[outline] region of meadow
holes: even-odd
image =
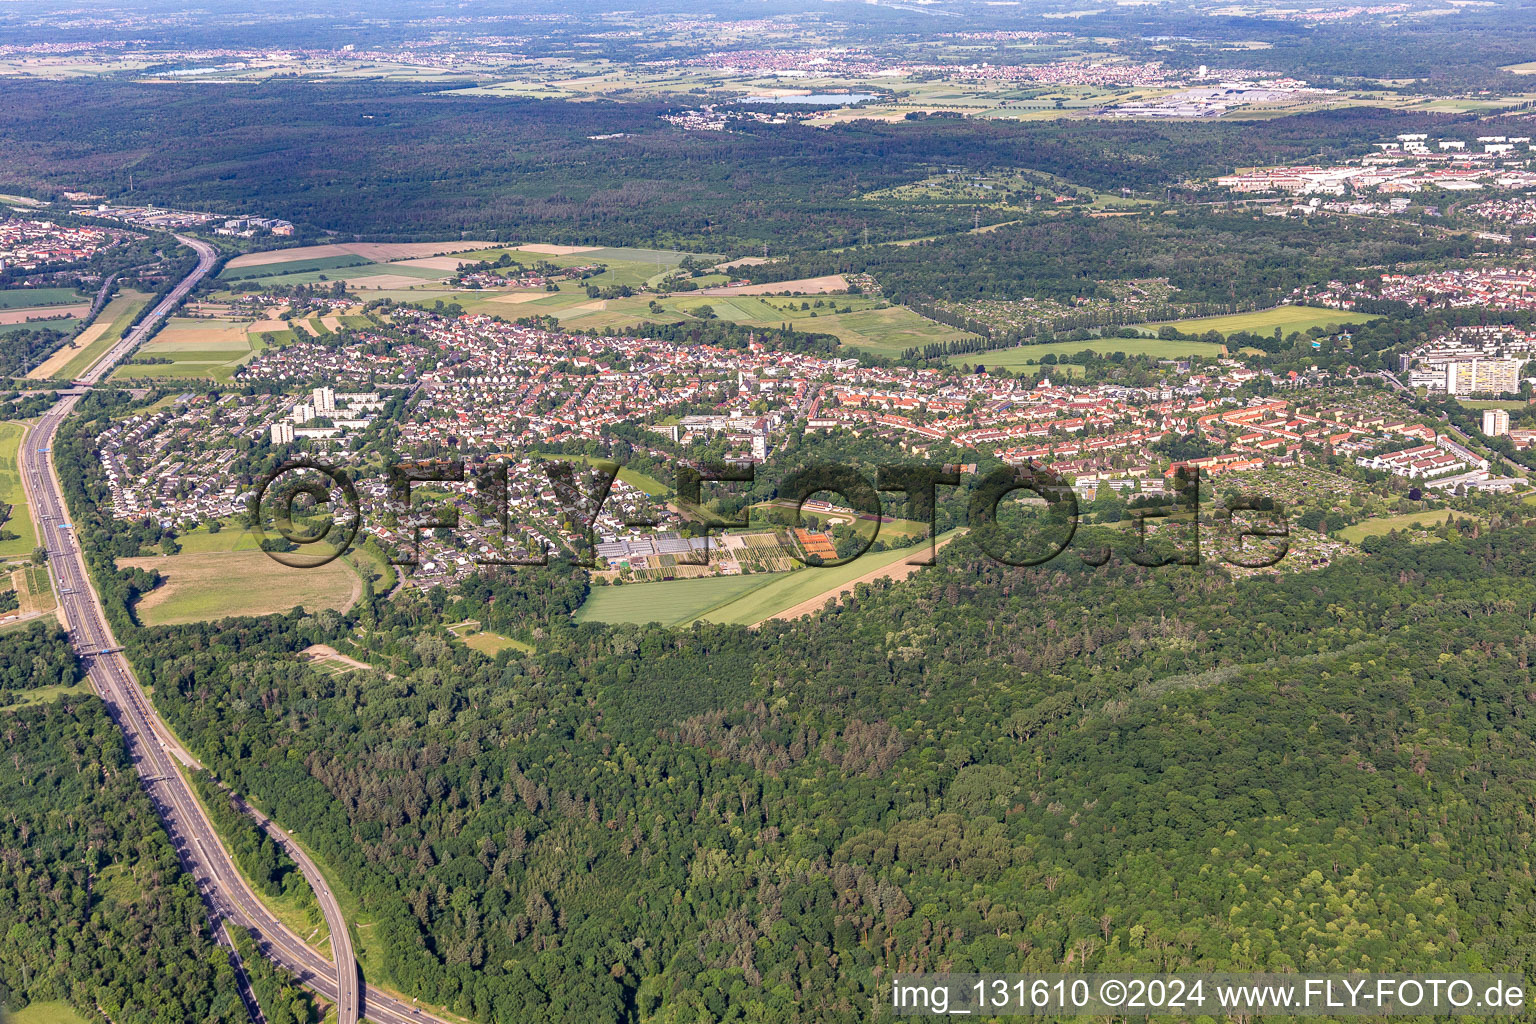
[[[467,311],[513,319],[533,315],[550,315],[570,330],[626,329],[643,324],[669,324],[707,318],[698,314],[703,306],[717,318],[749,327],[776,328],[787,323],[799,331],[835,335],[844,346],[897,357],[907,348],[974,337],[967,332],[926,319],[910,309],[872,297],[843,294],[795,297],[766,295],[712,295],[683,291],[662,297],[650,294],[605,300],[589,298],[583,284],[564,283],[558,292],[465,292],[401,295],[400,299],[429,307],[438,299],[459,304]],[[589,281],[600,285],[605,277],[599,276]],[[653,300],[661,307],[659,312],[650,306]]]
[[[0,502],[11,506],[11,515],[0,527],[0,531],[17,534],[17,539],[0,541],[0,558],[28,556],[37,545],[36,533],[23,490],[19,464],[19,449],[26,429],[23,424],[12,421],[0,422]]]
[[[70,380],[80,377],[119,340],[137,318],[152,296],[147,293],[125,290],[109,302],[98,315],[93,323],[28,375],[35,380],[48,377]]]
[[[86,1020],[67,1002],[59,1001],[33,1003],[21,1010],[0,1012],[0,1022],[7,1024],[87,1024]]]
[[[1195,355],[1216,357],[1224,353],[1224,346],[1195,341],[1173,341],[1150,338],[1133,339],[1117,338],[1104,338],[1075,342],[1060,342],[1038,345],[1028,345],[990,351],[958,354],[947,358],[951,365],[980,365],[990,368],[1014,370],[1025,368],[1052,373],[1072,373],[1064,364],[1038,366],[1041,359],[1048,354],[1060,359],[1085,351],[1107,354],[1121,352],[1129,356],[1146,356],[1158,359],[1172,359]]]
[[[282,613],[299,604],[312,613],[322,608],[346,609],[358,598],[362,582],[343,558],[319,567],[299,569],[281,565],[259,550],[188,552],[181,553],[119,560],[119,566],[158,570],[165,579],[159,587],[138,599],[133,610],[144,625],[174,625],[234,616]]]
[[[1356,544],[1371,536],[1383,536],[1394,530],[1403,530],[1416,526],[1435,527],[1445,523],[1448,511],[1442,510],[1412,512],[1390,517],[1382,517],[1367,519],[1340,530],[1336,536],[1340,539]]]
[[[657,622],[667,625],[681,625],[712,609],[728,604],[745,594],[760,588],[781,574],[708,577],[652,583],[594,587],[574,618],[579,622],[631,623]]]
[[[1278,327],[1286,335],[1296,331],[1306,331],[1313,327],[1341,326],[1364,323],[1381,317],[1362,313],[1294,305],[1286,305],[1258,311],[1143,325],[1137,328],[1154,334],[1160,326],[1172,326],[1185,333],[1203,333],[1213,331],[1226,335],[1240,331],[1268,335]]]
[[[923,552],[921,545],[868,553],[842,566],[797,569],[791,572],[702,578],[593,588],[588,598],[574,616],[578,622],[638,623],[655,622],[673,626],[683,626],[695,621],[747,625],[759,623],[800,604],[831,593],[861,577],[880,570],[900,571],[902,562]]]

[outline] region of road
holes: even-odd
[[[196,239],[176,236],[199,254],[198,266],[107,353],[28,432],[21,445],[22,478],[58,596],[60,616],[88,672],[91,684],[125,734],[128,750],[154,806],[209,907],[216,935],[222,919],[252,929],[262,952],[337,1006],[339,1024],[356,1024],[362,1012],[378,1024],[438,1023],[403,1001],[370,987],[363,991],[347,924],[335,896],[312,860],[276,825],[258,816],[261,825],[277,838],[311,883],[329,929],[334,963],[315,951],[273,917],[246,884],[175,762],[195,768],[199,765],[158,717],[117,643],[89,577],[84,556],[68,520],[51,452],[58,430],[83,395],[157,328],[163,319],[211,269],[218,257],[214,248]]]

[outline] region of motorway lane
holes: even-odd
[[[61,489],[49,454],[59,427],[88,387],[99,382],[117,363],[155,331],[158,324],[210,269],[218,257],[215,249],[199,240],[176,236],[199,254],[198,267],[78,381],[85,386],[64,396],[23,439],[21,455],[22,476],[58,594],[60,615],[98,693],[121,728],[144,785],[210,909],[216,935],[221,917],[252,929],[263,953],[295,974],[301,981],[337,1004],[339,1024],[357,1024],[365,997],[369,1019],[384,1024],[435,1021],[408,1004],[374,988],[362,993],[349,933],[338,904],[313,862],[271,822],[259,818],[271,834],[277,836],[312,884],[330,929],[333,957],[346,968],[340,971],[269,914],[241,876],[171,757],[196,765],[154,712],[115,641],[88,576],[82,552],[67,524]]]

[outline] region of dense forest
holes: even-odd
[[[126,193],[131,173],[137,200],[286,218],[304,227],[398,238],[485,237],[583,243],[660,245],[736,254],[805,249],[930,235],[972,226],[970,205],[865,201],[866,193],[923,178],[945,167],[1034,169],[1096,189],[1159,192],[1240,166],[1356,155],[1380,137],[1454,122],[1455,116],[1352,109],[1255,122],[1185,125],[1091,121],[1015,122],[940,118],[898,123],[861,121],[830,131],[792,125],[747,125],[733,132],[684,132],[658,119],[674,107],[652,102],[556,102],[486,97],[376,83],[326,84],[277,80],[233,90],[165,89],[148,84],[0,81],[0,142],[8,151],[7,178],[22,188],[86,187],[115,197]]]
[[[233,1024],[247,1020],[228,955],[212,942],[203,905],[142,789],[117,727],[95,696],[67,693],[46,702],[0,708],[0,736],[6,741],[0,770],[0,952],[0,1003],[16,1011],[36,1001],[67,1000],[88,1018],[127,1024]],[[0,635],[0,660],[9,690],[0,693],[0,705],[19,691],[74,681],[79,670],[62,632],[36,625]]]
[[[368,607],[362,634],[334,612],[137,633],[134,657],[174,727],[228,784],[300,828],[378,930],[391,984],[480,1020],[862,1020],[880,978],[895,970],[1488,969],[1530,970],[1532,721],[1529,667],[1536,573],[1522,554],[1536,531],[1516,529],[1419,546],[1386,538],[1370,557],[1319,572],[1234,583],[1214,568],[1001,567],[961,540],[910,582],[876,586],[821,620],[747,628],[572,627],[560,602],[539,611],[536,592],[560,593],[560,577],[530,572],[510,595],[537,649],[484,659],[431,627],[466,610],[444,592]],[[303,666],[293,653],[316,640],[343,645],[382,670],[331,676]]]
[[[1100,218],[1089,215],[1040,217],[982,234],[963,234],[907,246],[871,246],[769,262],[745,269],[742,275],[757,283],[835,273],[870,272],[893,301],[1048,298],[1069,303],[1075,298],[1111,295],[1098,281],[1164,278],[1176,289],[1173,302],[1208,305],[1210,313],[1273,305],[1297,288],[1357,273],[1356,267],[1469,256],[1487,243],[1462,235],[1429,236],[1417,225],[1380,219],[1280,218],[1253,213],[1190,208],[1157,216]]]

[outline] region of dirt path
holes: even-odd
[[[371,671],[373,666],[340,653],[328,645],[317,644],[304,649],[301,653],[317,661],[331,661],[346,665],[352,668]]]
[[[817,612],[844,594],[852,592],[860,583],[870,583],[879,579],[903,580],[925,566],[909,564],[908,560],[902,559],[871,571],[830,590],[795,605],[761,621],[768,621],[776,619],[791,620]],[[940,550],[952,540],[952,536],[939,542],[934,551]]]

